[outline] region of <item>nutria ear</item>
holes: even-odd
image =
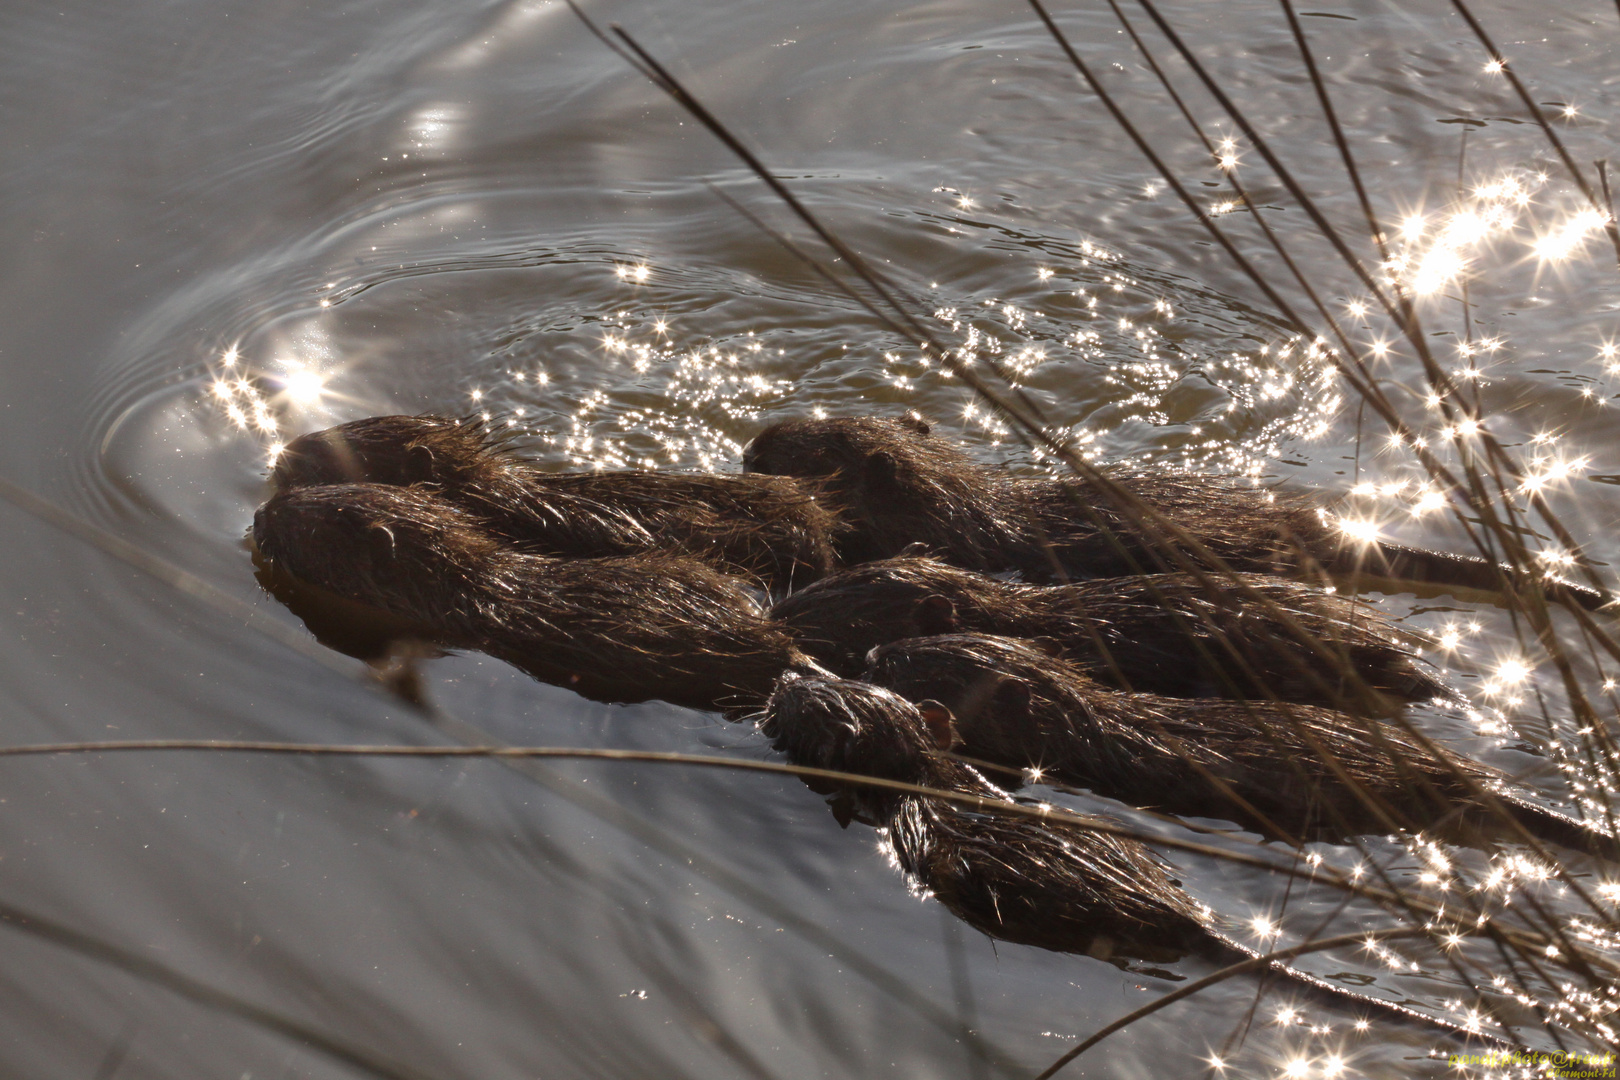
[[[933,636],[955,633],[958,628],[958,622],[953,602],[948,598],[935,593],[919,601],[914,615],[916,624],[922,636]]]
[[[892,455],[884,451],[879,451],[872,454],[866,459],[863,469],[864,476],[869,485],[891,485],[895,482],[898,471],[898,464]]]
[[[931,424],[920,416],[913,413],[909,413],[898,420],[900,424],[921,435],[929,435],[931,431]]]
[[[408,448],[406,455],[410,474],[418,480],[428,480],[433,478],[435,458],[430,447],[422,444],[415,444]]]
[[[1030,685],[1022,680],[1008,677],[998,685],[992,697],[992,703],[998,710],[1011,717],[1020,719],[1028,717],[1031,708],[1032,694]]]
[[[927,699],[917,704],[917,708],[925,723],[937,749],[949,750],[959,742],[958,733],[955,726],[955,717],[949,708],[937,700]]]

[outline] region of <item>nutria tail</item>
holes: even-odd
[[[1449,1037],[1482,1041],[1506,1048],[1517,1046],[1509,1039],[1472,1028],[1464,1024],[1427,1014],[1399,1003],[1379,998],[1347,988],[1279,961],[1271,961],[1266,967],[1314,993],[1324,1004],[1342,1007],[1349,1001],[1379,1013],[1383,1018],[1409,1025],[1414,1024]],[[1218,930],[1209,929],[1208,936],[1216,951],[1215,958],[1218,962],[1234,963],[1257,958],[1263,954]]]
[[[1503,580],[1512,581],[1515,573],[1511,567],[1494,564],[1486,559],[1383,542],[1369,547],[1343,546],[1325,562],[1334,573],[1444,586],[1453,586],[1500,596]],[[1609,593],[1557,577],[1545,577],[1541,583],[1549,598],[1571,602],[1587,610],[1597,611],[1614,602],[1615,597]]]
[[[1525,794],[1493,785],[1491,793],[1509,815],[1528,832],[1539,839],[1564,846],[1604,860],[1620,861],[1620,839],[1591,823],[1535,803]],[[1487,827],[1498,838],[1513,839],[1494,816],[1482,813],[1470,816],[1467,825]]]

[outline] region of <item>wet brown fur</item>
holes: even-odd
[[[883,827],[899,865],[913,883],[932,892],[952,913],[993,938],[1104,957],[1117,953],[1152,959],[1172,959],[1197,945],[1206,935],[1195,904],[1167,875],[1158,860],[1141,844],[1051,822],[996,815],[926,797],[865,790],[851,793],[865,820]],[[1009,797],[969,766],[935,755],[935,740],[917,707],[892,693],[864,683],[816,677],[784,678],[769,702],[761,728],[790,762],[944,789],[1010,803]]]
[[[1130,838],[1103,835],[1053,817],[1040,821],[969,808],[937,798],[856,788],[837,797],[857,802],[862,820],[880,827],[900,867],[914,886],[931,891],[952,913],[993,938],[1106,959],[1126,956],[1163,962],[1196,950],[1224,963],[1255,957],[1254,950],[1226,936],[1144,845]],[[864,682],[789,674],[777,686],[762,717],[761,729],[794,764],[901,781],[1010,804],[1010,798],[969,766],[937,753],[953,734],[932,715],[942,710],[935,701],[920,707],[891,692]],[[1460,1028],[1388,1001],[1366,996],[1284,965],[1271,969],[1325,998],[1453,1034]]]
[[[1614,851],[1613,840],[1505,788],[1502,774],[1459,756],[1430,750],[1391,725],[1310,705],[1122,694],[1095,683],[1081,668],[1019,640],[964,634],[900,641],[875,651],[867,678],[912,700],[937,699],[952,711],[964,754],[1015,768],[1038,768],[1047,775],[1141,807],[1183,815],[1227,818],[1272,835],[1335,841],[1399,826],[1434,830],[1453,839],[1476,842],[1483,828],[1502,832],[1469,784],[1490,788],[1517,819],[1544,838],[1603,854]]]
[[[1309,587],[1267,576],[1245,575],[1242,582],[1285,611],[1339,662],[1326,661],[1251,601],[1232,592],[1206,590],[1190,574],[1101,579],[1060,586],[1029,585],[997,580],[928,557],[899,557],[842,570],[774,604],[770,616],[792,629],[803,649],[837,674],[854,677],[864,671],[869,650],[905,638],[965,631],[1048,641],[1091,676],[1116,687],[1182,697],[1243,696],[1355,708],[1359,711],[1386,712],[1399,703],[1452,695],[1444,683],[1423,670],[1390,623],[1365,607]]]
[[[915,542],[956,566],[986,572],[1017,571],[1033,582],[1177,569],[1159,555],[1160,547],[1117,510],[1106,496],[1079,479],[1013,479],[1000,469],[974,461],[961,447],[932,433],[930,425],[917,418],[852,417],[783,422],[766,429],[744,449],[745,471],[827,479],[828,489],[844,508],[851,530],[839,542],[845,563],[894,557]],[[1268,496],[1233,477],[1192,477],[1114,470],[1111,477],[1206,542],[1236,570],[1266,573],[1297,568],[1296,544],[1327,545],[1326,528],[1306,502]],[[1108,532],[1090,518],[1095,513]]]
[[[423,484],[475,515],[487,529],[532,554],[560,556],[632,555],[664,550],[697,557],[729,571],[756,576],[769,588],[782,591],[814,580],[831,568],[838,518],[812,486],[788,477],[652,472],[547,473],[521,457],[485,424],[433,416],[383,416],[361,420],[293,439],[278,458],[271,478],[280,491],[333,483]]]
[[[762,701],[783,670],[806,662],[787,633],[762,616],[746,587],[697,560],[670,554],[561,560],[513,551],[481,527],[481,519],[421,486],[347,484],[297,488],[274,496],[255,515],[253,536],[263,558],[279,573],[385,614],[434,644],[485,651],[540,678],[609,702],[660,699],[702,708]]]
[[[1192,547],[1123,511],[1105,490],[1083,478],[1012,478],[1002,470],[979,463],[917,418],[851,417],[781,422],[766,429],[744,449],[744,470],[822,480],[843,509],[850,529],[836,541],[844,563],[894,557],[916,541],[952,565],[988,572],[1017,571],[1028,581],[1053,581],[1188,569],[1183,560],[1212,565]],[[1348,542],[1329,525],[1312,497],[1267,489],[1236,476],[1192,475],[1109,466],[1105,477],[1163,515],[1197,541],[1199,548],[1235,571],[1317,578],[1323,570],[1343,576],[1416,581],[1494,592],[1501,588],[1502,572],[1489,561],[1385,543],[1370,545]],[[1568,582],[1548,581],[1549,592],[1596,610],[1610,600],[1604,593]]]
[[[742,462],[746,473],[783,475],[824,480],[831,495],[844,509],[848,529],[836,541],[841,563],[850,564],[894,557],[918,541],[953,565],[984,571],[1048,566],[1051,560],[1028,540],[1023,506],[996,471],[975,462],[953,444],[930,435],[927,423],[910,418],[852,418],[788,421],[769,427],[746,446]]]

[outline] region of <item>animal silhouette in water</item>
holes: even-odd
[[[803,649],[826,667],[848,677],[863,672],[870,649],[908,637],[973,632],[1043,640],[1095,678],[1119,688],[1186,697],[1233,696],[1303,702],[1387,714],[1404,703],[1454,695],[1403,643],[1393,626],[1366,606],[1311,587],[1264,575],[1241,575],[1236,589],[1228,582],[1173,574],[1088,580],[1060,586],[1029,585],[995,579],[930,558],[904,556],[843,569],[775,603],[770,615],[793,631]],[[1250,594],[1281,610],[1291,627]]]
[[[1276,702],[1187,699],[1117,692],[1100,685],[1077,666],[1024,641],[966,634],[904,640],[875,650],[867,678],[911,700],[934,699],[949,715],[929,717],[937,725],[952,724],[966,755],[1073,784],[1133,805],[1181,815],[1226,818],[1279,838],[1342,841],[1352,835],[1408,828],[1475,843],[1484,835],[1513,836],[1490,803],[1538,837],[1614,859],[1620,851],[1613,837],[1536,804],[1492,768],[1423,744],[1391,724],[1308,705]]]
[[[1013,801],[970,766],[938,753],[954,739],[948,720],[934,702],[918,706],[888,690],[860,681],[790,674],[781,680],[762,715],[760,729],[793,764],[901,782],[983,799],[987,805],[969,806],[934,796],[854,786],[833,796],[842,824],[857,819],[884,830],[885,841],[905,875],[968,924],[993,938],[1106,959],[1127,957],[1165,962],[1196,951],[1227,963],[1257,955],[1217,929],[1212,915],[1170,878],[1161,862],[1140,842],[1087,829],[1097,818],[1039,820],[996,812]],[[1356,994],[1283,965],[1273,969],[1324,996],[1453,1033],[1457,1027],[1382,1000]]]
[[[840,520],[813,484],[787,477],[635,471],[546,472],[521,456],[484,423],[439,417],[396,415],[363,419],[293,439],[278,456],[271,479],[279,491],[334,484],[424,485],[478,520],[489,532],[530,554],[587,557],[669,552],[701,559],[729,572],[754,576],[776,592],[813,581],[833,566],[832,539]]]
[[[272,497],[256,514],[252,536],[269,570],[383,615],[396,636],[487,652],[540,678],[606,701],[636,701],[656,698],[701,708],[758,704],[780,674],[791,668],[813,669],[786,631],[765,617],[747,588],[699,560],[666,554],[587,559],[558,559],[516,552],[484,530],[476,516],[422,487],[346,484],[294,488]]]
[[[1332,574],[1384,578],[1499,592],[1504,570],[1485,560],[1385,543],[1365,544],[1345,538],[1311,497],[1257,488],[1245,478],[1109,467],[1106,476],[1190,535],[1203,553],[1131,516],[1100,486],[1079,478],[1019,478],[978,462],[916,418],[850,417],[785,421],[766,428],[744,450],[745,471],[821,480],[844,512],[847,529],[834,540],[844,564],[890,558],[917,542],[952,565],[988,572],[1016,571],[1032,582],[1186,569],[1179,560],[1202,561],[1204,552],[1236,571],[1310,577],[1318,567]],[[1547,591],[1593,609],[1609,602],[1610,596],[1574,583],[1548,580]]]

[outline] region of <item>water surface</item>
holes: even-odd
[[[13,6],[0,16],[0,472],[297,630],[254,582],[242,542],[274,445],[300,432],[379,412],[485,413],[522,431],[552,466],[736,469],[741,445],[766,422],[787,416],[919,410],[992,461],[1039,467],[971,397],[715,198],[714,186],[784,227],[789,221],[727,153],[552,1],[332,5],[130,3]],[[431,1077],[1029,1076],[1082,1036],[1174,985],[1158,976],[986,940],[908,893],[867,830],[843,830],[804,786],[772,777],[638,765],[553,764],[526,774],[492,764],[173,755],[21,759],[0,765],[0,898]],[[1413,515],[1412,468],[1352,406],[1319,351],[1293,334],[1221,255],[1074,76],[1030,12],[1016,3],[678,3],[592,5],[632,30],[951,337],[998,353],[1052,418],[1098,456],[1241,469],[1338,497],[1367,482],[1386,531],[1437,547],[1461,542],[1439,514]],[[1534,257],[1533,241],[1580,206],[1536,131],[1447,4],[1320,4],[1304,18],[1380,210],[1392,219],[1509,203],[1474,189],[1511,175],[1535,197],[1473,246],[1468,318],[1454,285],[1423,301],[1436,348],[1465,367],[1457,341],[1502,342],[1473,355],[1503,439],[1549,459],[1586,459],[1548,493],[1597,560],[1615,562],[1617,452],[1602,345],[1615,337],[1616,272],[1596,240],[1554,263]],[[180,593],[10,508],[0,507],[8,533],[0,703],[8,743],[151,737],[426,743],[441,734],[360,680],[277,643],[225,608]],[[304,1077],[362,1075],[319,1049],[12,926],[0,929],[0,1058],[14,1075]],[[600,706],[474,655],[430,665],[430,694],[448,712],[508,742],[768,755],[751,731],[669,705]],[[1339,223],[1354,224],[1356,207],[1277,8],[1244,0],[1164,9]],[[1612,8],[1499,1],[1478,8],[1584,163],[1610,153],[1616,26]],[[1356,1010],[1301,1003],[1322,1034],[1271,1022],[1291,992],[1272,989],[1234,1062],[1244,1075],[1277,1075],[1301,1052],[1373,1075],[1441,1075],[1420,1029],[1353,1030]],[[1073,1076],[1192,1076],[1229,1040],[1257,987],[1240,979],[1133,1027],[1085,1057]],[[1065,29],[1201,198],[1224,201],[1220,177],[1102,5],[1062,12]],[[1261,914],[1303,931],[1333,903],[1247,871],[1177,856],[1183,881],[1238,928]],[[1465,655],[1434,654],[1474,690],[1513,640],[1500,612],[1447,598],[1373,597],[1384,613],[1435,633],[1462,626]],[[1349,986],[1438,1008],[1459,992],[1454,975],[1428,956],[1391,966],[1350,951],[1308,963]],[[1337,311],[1359,292],[1240,141],[1240,173]],[[1437,736],[1558,792],[1511,727],[1438,709],[1420,719]],[[1428,422],[1415,366],[1395,351],[1382,372],[1411,416]],[[1422,869],[1394,844],[1369,844],[1409,879]],[[1195,94],[1209,133],[1234,135]]]

